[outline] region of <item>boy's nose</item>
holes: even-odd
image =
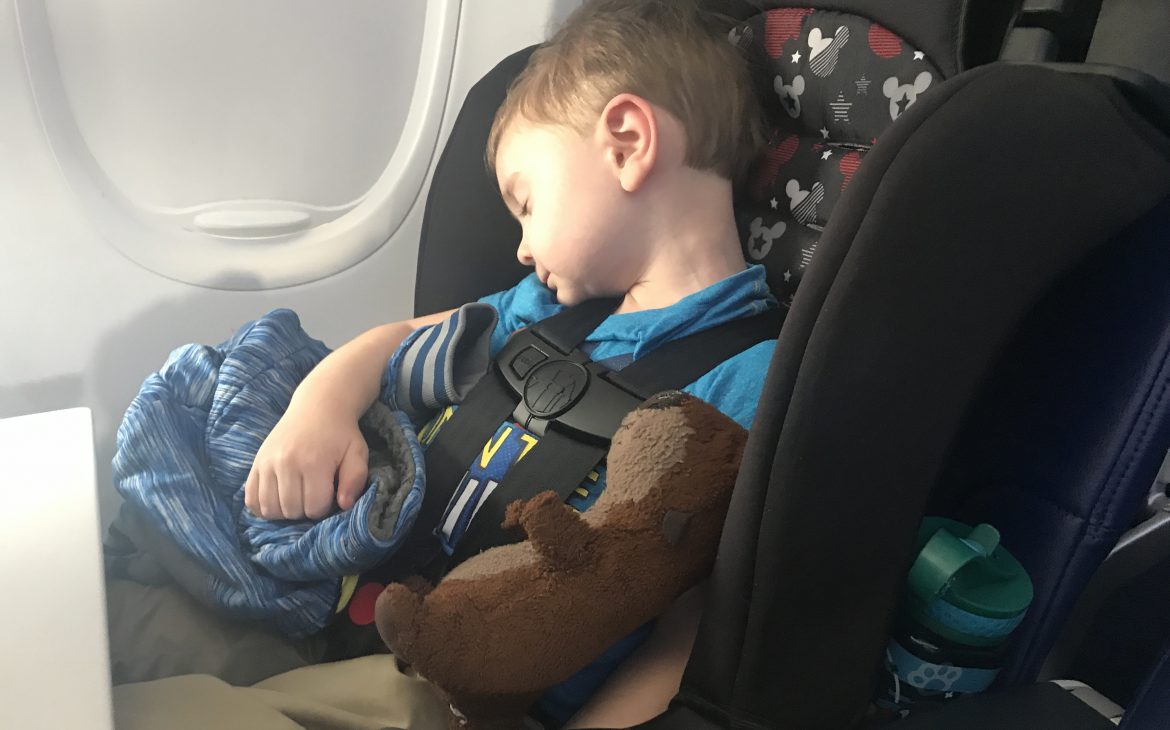
[[[526,266],[530,266],[534,265],[534,260],[530,251],[530,250],[523,240],[519,244],[517,251],[517,257],[520,262],[521,263]]]

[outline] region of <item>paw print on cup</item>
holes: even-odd
[[[920,689],[929,691],[944,692],[950,691],[955,683],[962,677],[963,670],[953,666],[941,666],[923,663],[918,669],[908,674],[906,681],[913,686]]]

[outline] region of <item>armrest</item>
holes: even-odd
[[[1041,683],[1023,687],[965,697],[944,705],[916,708],[910,717],[891,726],[896,730],[1113,730],[1117,726],[1074,693],[1054,683]]]

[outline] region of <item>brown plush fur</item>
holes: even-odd
[[[565,680],[645,622],[661,614],[681,594],[710,572],[746,438],[746,430],[710,405],[677,391],[653,397],[626,417],[609,450],[607,487],[591,510],[580,515],[549,491],[509,506],[504,528],[523,528],[527,541],[488,550],[459,565],[433,589],[422,580],[388,586],[377,602],[377,627],[392,652],[441,689],[452,700],[452,727],[468,730],[513,730],[543,691]]]

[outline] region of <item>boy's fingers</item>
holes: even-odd
[[[299,519],[304,516],[302,490],[302,478],[300,473],[294,468],[287,464],[277,471],[278,485],[277,493],[280,516],[284,519]]]
[[[319,520],[329,515],[332,510],[334,495],[334,468],[324,467],[305,473],[303,483],[303,502],[305,516],[313,520]]]
[[[266,469],[260,472],[259,483],[259,492],[260,514],[266,519],[272,520],[280,518],[280,508],[277,477],[273,471]]]
[[[260,508],[258,496],[259,486],[259,479],[257,467],[254,465],[251,469],[245,483],[245,506],[253,515],[260,516]]]
[[[338,505],[344,510],[350,509],[361,495],[365,488],[368,474],[368,451],[362,441],[359,446],[351,446],[343,458],[338,471],[338,486],[337,495]]]

